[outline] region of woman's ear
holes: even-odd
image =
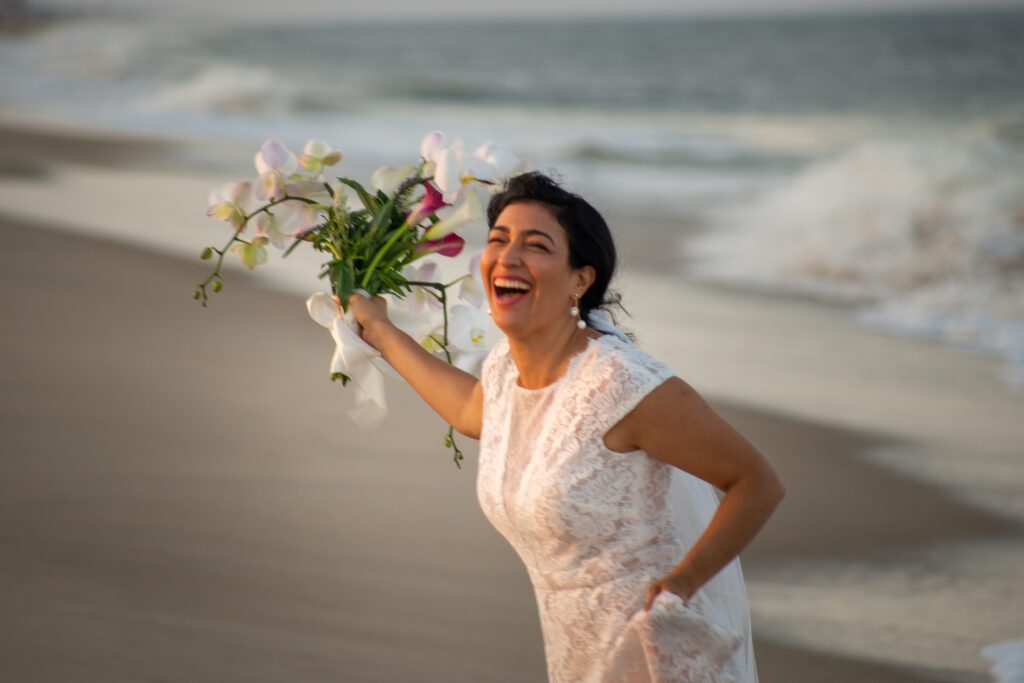
[[[581,268],[576,270],[577,282],[577,286],[576,291],[580,292],[581,298],[585,292],[586,292],[596,279],[596,271],[594,267],[589,265],[586,265]]]

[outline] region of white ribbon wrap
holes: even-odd
[[[615,336],[621,340],[628,343],[632,343],[624,332],[614,324],[609,313],[603,309],[597,308],[591,310],[588,315],[590,326],[597,331]]]
[[[368,429],[376,426],[388,414],[384,390],[383,371],[393,372],[378,352],[360,337],[358,324],[350,314],[343,315],[334,299],[325,293],[315,293],[307,299],[306,304],[310,315],[316,322],[329,330],[336,344],[330,367],[331,374],[343,373],[349,376],[356,389],[356,406],[348,413],[360,427]]]

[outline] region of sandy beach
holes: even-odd
[[[456,470],[441,442],[444,426],[408,389],[389,383],[390,414],[380,429],[362,432],[346,417],[352,395],[326,378],[331,340],[307,315],[299,295],[262,286],[260,276],[234,272],[206,311],[191,299],[192,286],[206,274],[202,265],[108,236],[93,237],[17,202],[9,192],[0,192],[0,292],[4,314],[0,374],[0,539],[0,680],[50,682],[70,680],[253,681],[544,681],[543,651],[532,590],[519,560],[478,511],[475,493],[475,447],[465,438],[466,465]],[[713,405],[775,464],[788,487],[784,505],[742,557],[752,592],[756,654],[763,683],[984,680],[975,661],[961,667],[896,665],[795,644],[758,617],[758,575],[773,577],[798,562],[861,563],[938,544],[1021,537],[1020,524],[864,456],[897,441],[895,434],[843,426],[743,402],[724,384],[722,392],[706,394]],[[163,148],[111,139],[78,144],[71,159],[66,141],[34,132],[32,150],[50,161],[21,174],[23,156],[0,157],[0,168],[44,195],[90,174],[136,173]],[[669,343],[642,305],[633,311],[655,350]],[[178,206],[176,211],[202,216],[202,195],[195,206]],[[18,129],[6,129],[0,142],[20,136]],[[88,220],[103,221],[106,209],[97,209]]]

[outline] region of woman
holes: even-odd
[[[756,681],[746,596],[737,555],[756,534],[783,496],[783,488],[768,461],[715,413],[692,387],[638,348],[611,321],[603,309],[617,258],[608,227],[594,207],[537,172],[513,177],[488,206],[488,241],[480,265],[493,319],[506,336],[486,357],[480,381],[432,356],[388,320],[384,299],[353,296],[349,303],[365,337],[443,419],[467,436],[481,439],[477,492],[484,513],[520,553],[533,583],[542,624],[549,675],[551,682]],[[711,484],[725,492],[719,505]]]

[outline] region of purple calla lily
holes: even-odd
[[[465,244],[465,240],[456,234],[452,233],[438,240],[427,240],[420,243],[415,247],[414,252],[417,258],[431,254],[436,253],[442,256],[453,257],[458,256],[461,252]]]
[[[423,183],[425,192],[419,204],[409,215],[407,219],[408,226],[417,226],[423,219],[448,205],[443,199],[442,193],[429,183]]]

